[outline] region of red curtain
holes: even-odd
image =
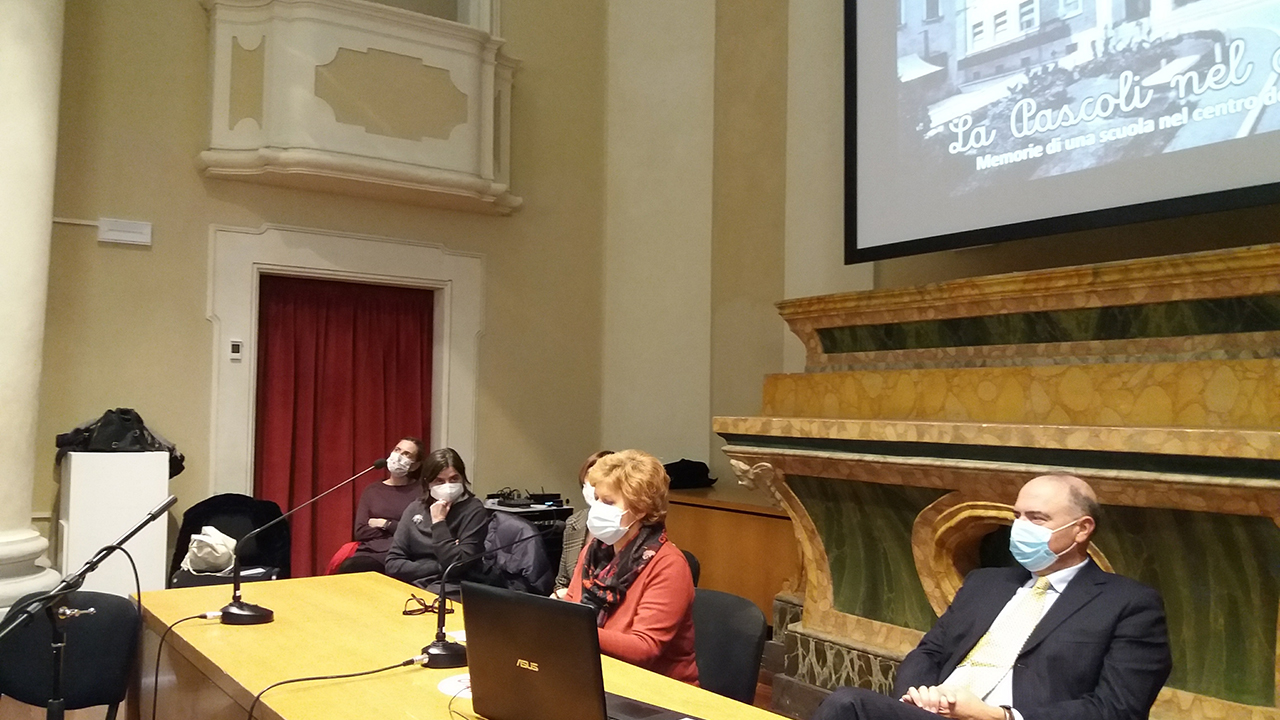
[[[261,279],[259,301],[257,410],[255,454],[256,497],[275,501],[285,511],[334,486],[384,457],[399,438],[410,435],[428,440],[430,432],[433,320],[433,293],[427,290],[265,275]],[[291,517],[292,573],[295,578],[323,573],[330,556],[351,539],[356,505],[363,487],[386,478],[385,471],[376,470]]]

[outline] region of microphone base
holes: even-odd
[[[271,623],[274,619],[274,612],[268,608],[236,600],[221,608],[221,624],[238,625],[251,625]]]
[[[467,660],[465,647],[459,643],[441,640],[437,640],[422,649],[422,654],[428,655],[424,666],[430,668],[454,668],[466,666]]]

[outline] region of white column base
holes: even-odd
[[[29,528],[24,530],[13,530],[0,532],[0,617],[18,599],[32,592],[52,589],[62,578],[57,571],[37,566],[36,561],[48,548],[48,541],[35,530]]]

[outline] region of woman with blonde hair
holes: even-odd
[[[667,538],[665,524],[669,479],[661,463],[653,456],[637,450],[627,450],[600,457],[587,474],[587,483],[594,489],[595,501],[588,510],[587,525],[592,537],[581,553],[565,599],[589,605],[596,610],[602,653],[688,683],[697,685],[692,609],[695,592],[690,571],[682,552]]]

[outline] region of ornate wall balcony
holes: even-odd
[[[212,88],[210,147],[198,157],[205,176],[270,184],[478,212],[509,214],[522,202],[508,189],[511,79],[518,63],[504,54],[498,32],[496,0],[477,0],[456,3],[459,22],[363,0],[204,0],[211,18]]]

